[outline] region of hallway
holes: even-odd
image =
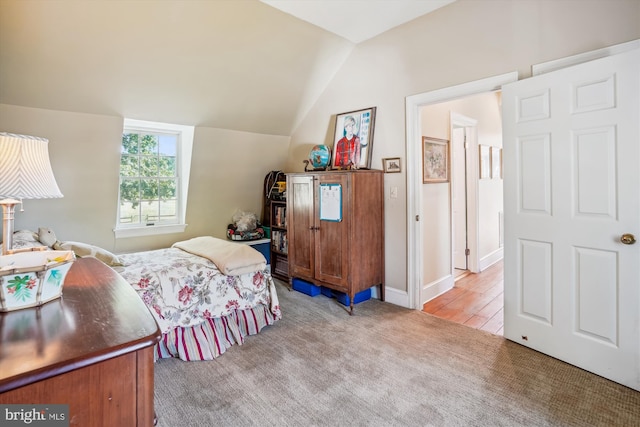
[[[503,262],[502,260],[480,273],[464,275],[457,279],[452,289],[424,304],[423,311],[438,317],[498,335],[503,335]]]

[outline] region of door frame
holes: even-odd
[[[421,139],[421,126],[420,110],[422,106],[439,103],[477,94],[496,91],[501,89],[502,85],[518,81],[518,71],[508,73],[450,87],[410,96],[405,99],[406,115],[407,192],[407,248],[408,252],[407,267],[407,287],[409,308],[422,310],[421,292],[423,280],[423,263],[421,257],[423,242],[423,227],[420,218],[424,217],[422,210],[422,185],[421,166],[422,162]],[[451,276],[453,273],[453,266],[450,262]]]

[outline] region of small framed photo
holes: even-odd
[[[401,172],[401,165],[399,156],[394,158],[386,158],[382,159],[383,161],[383,169],[385,173],[397,173]]]
[[[482,179],[491,178],[491,155],[490,146],[484,145],[479,145],[479,178]]]
[[[502,149],[499,147],[495,147],[491,146],[491,159],[492,171],[491,175],[492,179],[502,179]]]
[[[370,169],[371,163],[376,107],[369,108],[340,114],[336,115],[336,120],[331,169]]]
[[[423,183],[441,183],[449,181],[449,140],[427,137],[423,137]]]

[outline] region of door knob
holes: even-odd
[[[634,234],[626,233],[621,236],[620,240],[623,244],[630,245],[635,243],[636,241]]]

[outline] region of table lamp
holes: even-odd
[[[24,199],[57,198],[63,197],[56,183],[50,163],[48,149],[48,140],[44,138],[0,132],[0,203],[3,213],[3,232],[2,255],[7,255],[8,251],[12,250],[15,206]]]

